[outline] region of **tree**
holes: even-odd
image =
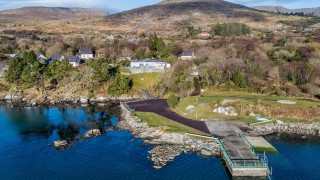
[[[233,74],[231,79],[237,86],[241,88],[245,88],[247,86],[245,81],[243,73],[239,70],[236,70]]]
[[[110,78],[110,77],[114,76],[119,72],[118,67],[114,66],[110,66],[109,63],[112,60],[108,59],[101,59],[103,58],[93,61],[89,61],[87,64],[94,69],[95,73],[93,77],[93,80],[96,80],[100,82],[104,82],[109,80]]]
[[[173,108],[177,106],[178,105],[180,100],[179,101],[179,97],[178,97],[173,93],[171,93],[168,98],[167,101],[170,107],[174,107]]]
[[[128,93],[131,88],[132,88],[133,82],[131,78],[124,76],[119,73],[115,76],[115,77],[111,84],[110,85],[108,89],[108,93],[112,95],[119,95]]]
[[[64,59],[60,61],[58,60],[53,60],[48,66],[45,72],[45,77],[48,79],[52,80],[57,81],[61,80],[64,76],[66,76],[68,72],[72,69],[72,67],[67,60]]]
[[[20,79],[22,73],[27,63],[21,58],[14,58],[10,60],[8,64],[8,69],[5,73],[5,79],[10,83],[17,83]]]

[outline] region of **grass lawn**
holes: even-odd
[[[161,73],[144,73],[140,74],[135,74],[129,75],[133,80],[133,89],[135,90],[146,89],[158,83],[160,78]]]
[[[232,91],[228,92],[204,92],[202,95],[206,97],[211,97],[217,100],[227,99],[229,98],[242,100],[248,103],[249,104],[256,104],[258,100],[262,103],[280,106],[291,107],[296,107],[306,109],[314,107],[320,105],[320,102],[318,101],[306,100],[295,97],[282,97],[274,95],[269,96],[267,95],[252,93],[237,91]],[[289,100],[294,101],[297,103],[293,105],[284,104],[281,104],[277,102],[279,100]]]
[[[224,99],[231,99],[240,100],[250,105],[255,105],[258,101],[261,103],[268,104],[276,106],[291,107],[306,109],[318,106],[320,105],[320,102],[309,100],[303,100],[298,98],[294,98],[282,97],[273,95],[273,96],[237,91],[230,91],[226,92],[204,92],[201,97],[190,97],[182,98],[178,106],[173,110],[183,116],[188,118],[195,119],[213,120],[214,119],[223,120],[240,121],[248,124],[257,122],[254,117],[249,117],[227,116],[216,113],[213,112],[214,106]],[[293,105],[281,104],[277,102],[279,100],[289,100],[297,102]],[[190,105],[195,107],[194,111],[189,111],[185,109]],[[196,99],[198,99],[198,106],[196,106]]]
[[[129,73],[130,75],[131,71],[131,70],[127,68],[123,67],[121,67],[120,70],[121,73]]]
[[[154,113],[144,112],[135,112],[136,116],[138,116],[142,121],[147,123],[149,127],[164,127],[165,132],[178,132],[183,133],[185,132],[195,134],[204,135],[208,135],[208,134],[190,127],[184,125],[169,119],[162,116]]]

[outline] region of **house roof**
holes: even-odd
[[[78,56],[66,56],[66,59],[70,62],[80,63],[81,60],[80,59]]]
[[[47,58],[47,57],[40,53],[37,53],[36,56],[37,59],[41,58],[46,60]]]
[[[93,54],[93,53],[92,49],[88,48],[82,48],[79,50],[79,54]]]
[[[165,62],[163,60],[157,59],[140,59],[142,60],[138,59],[134,59],[136,60],[132,60],[131,62]]]
[[[63,55],[59,54],[55,54],[53,55],[52,55],[50,59],[55,60],[55,59],[58,60],[62,58],[63,57],[65,57]]]
[[[194,51],[189,50],[185,50],[179,55],[182,56],[193,56],[194,55]]]

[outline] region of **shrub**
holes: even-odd
[[[115,77],[115,78],[110,85],[108,89],[108,93],[112,95],[119,95],[124,94],[129,92],[129,91],[132,87],[133,83],[132,79],[122,75],[118,73]]]
[[[241,88],[245,88],[247,86],[245,80],[244,76],[242,72],[239,71],[241,70],[237,70],[233,73],[232,78],[232,80],[237,86]]]
[[[167,101],[170,107],[176,107],[179,103],[180,100],[179,97],[178,98],[175,94],[171,93],[173,94],[170,94]]]

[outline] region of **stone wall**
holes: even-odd
[[[280,122],[280,123],[268,125],[258,126],[253,127],[255,131],[262,135],[265,135],[275,133],[289,134],[302,135],[320,135],[320,124],[318,123],[307,124],[303,123],[286,123]]]

